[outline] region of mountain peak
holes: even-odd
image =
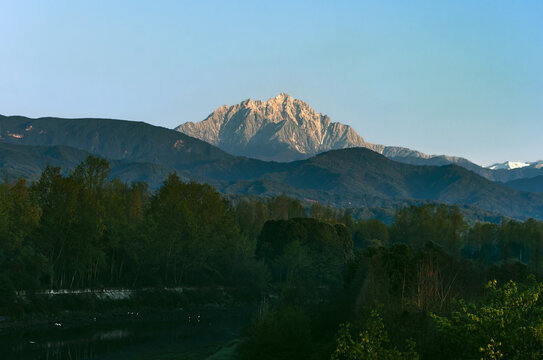
[[[229,106],[225,105],[217,109],[204,120],[197,123],[189,122],[178,126],[175,130],[210,143],[233,155],[240,155],[264,160],[289,161],[304,159],[325,151],[353,147],[365,147],[396,161],[421,165],[425,164],[438,166],[452,163],[459,164],[473,171],[478,171],[480,167],[463,158],[426,154],[406,148],[368,143],[349,126],[331,120],[328,116],[318,113],[307,103],[282,92],[266,101],[247,99],[237,104]]]
[[[293,98],[293,97],[286,93],[282,92],[276,96],[269,99],[267,99],[269,100],[265,103],[269,105],[272,104],[277,104],[285,106],[291,106],[295,104],[296,104],[309,108],[311,107],[308,104],[301,100]]]
[[[487,166],[485,167],[491,170],[501,170],[499,169],[511,170],[530,166],[532,164],[524,162],[519,162],[507,161],[503,163],[498,163]]]
[[[268,102],[272,100],[273,99],[273,100],[282,102],[287,101],[293,101],[293,99],[289,94],[282,92],[273,98],[271,98],[268,101]]]
[[[211,114],[204,120],[198,123],[186,123],[178,126],[176,130],[208,142],[219,147],[232,154],[258,158],[265,160],[288,161],[306,158],[327,150],[353,147],[368,146],[365,142],[350,126],[339,123],[332,123],[329,117],[318,113],[305,102],[294,98],[284,92],[265,101],[248,99],[236,105],[220,107]]]

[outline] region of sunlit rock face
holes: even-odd
[[[367,143],[350,126],[331,121],[329,117],[318,113],[303,101],[293,98],[286,94],[282,93],[266,101],[256,101],[249,99],[232,106],[223,106],[217,109],[204,120],[197,123],[188,122],[179,126],[176,130],[211,143],[232,154],[246,156],[265,160],[288,161],[303,159],[328,150],[355,147],[366,147],[374,149],[374,145]]]
[[[367,142],[348,125],[332,121],[328,116],[318,113],[303,101],[294,98],[283,93],[266,101],[256,101],[249,99],[232,106],[223,106],[217,109],[204,120],[197,123],[188,122],[177,127],[176,130],[215,145],[230,154],[283,162],[304,159],[329,150],[357,147],[366,147],[395,161],[417,165],[425,165],[440,166],[450,164],[457,164],[488,178],[492,178],[491,174],[469,160],[459,157],[443,155],[430,155],[414,150],[402,147],[374,144]]]

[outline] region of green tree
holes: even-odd
[[[42,212],[39,229],[39,249],[47,258],[52,266],[51,275],[49,281],[51,287],[76,287],[101,285],[101,277],[107,267],[107,258],[106,251],[110,239],[106,239],[104,235],[108,229],[107,219],[111,219],[115,216],[107,211],[114,202],[106,203],[106,198],[111,185],[108,179],[109,173],[109,165],[106,160],[89,156],[67,177],[63,177],[59,167],[47,166],[38,182],[32,186],[32,192],[38,203]]]
[[[529,219],[524,223],[525,231],[525,248],[530,249],[530,265],[536,275],[540,275],[542,271],[541,260],[543,249],[543,223],[537,221],[533,219]]]
[[[40,220],[38,249],[46,256],[51,266],[51,272],[48,285],[52,288],[65,286],[68,281],[72,255],[70,249],[74,238],[78,235],[75,231],[78,186],[72,178],[63,178],[60,167],[53,167],[48,165],[42,173],[39,181],[32,186],[32,191],[37,200],[42,212]]]
[[[411,340],[406,341],[406,351],[401,351],[390,345],[390,340],[384,326],[382,319],[377,311],[373,310],[368,321],[367,328],[357,334],[357,336],[353,337],[350,324],[348,323],[340,325],[340,327],[337,338],[337,346],[331,356],[331,360],[417,360],[419,357],[415,350],[415,343]]]
[[[149,243],[149,255],[154,254],[158,267],[162,269],[161,275],[165,283],[178,285],[186,281],[208,281],[212,279],[222,281],[221,277],[227,269],[227,265],[235,252],[242,251],[243,246],[240,241],[239,229],[235,221],[234,213],[227,202],[210,185],[202,185],[194,182],[188,183],[183,183],[176,174],[171,174],[157,193],[151,198],[148,213],[149,224],[148,228],[149,238],[157,240]]]
[[[262,360],[291,359],[309,359],[312,350],[311,341],[311,331],[309,317],[307,313],[302,309],[297,307],[288,307],[273,311],[264,308],[247,331],[247,336],[245,340],[239,347],[238,351],[241,359],[258,359]]]
[[[451,342],[450,351],[455,354],[457,358],[470,359],[488,358],[523,359],[540,359],[543,355],[543,310],[541,306],[540,297],[543,290],[543,284],[537,284],[530,286],[523,290],[519,290],[517,284],[511,281],[507,283],[502,287],[498,287],[496,280],[489,282],[487,286],[488,294],[486,301],[479,305],[459,302],[460,309],[452,313],[451,317],[444,317],[433,314],[432,316],[440,332]]]
[[[391,227],[391,238],[392,242],[404,242],[416,248],[420,248],[430,241],[438,244],[450,253],[457,254],[462,246],[462,237],[467,227],[458,208],[454,206],[428,204],[421,206],[412,206],[401,209],[395,216],[394,221]]]
[[[297,242],[307,250],[297,252],[308,254],[312,265],[308,267],[315,276],[314,280],[321,284],[331,284],[338,283],[341,279],[341,275],[344,267],[353,257],[352,241],[350,231],[342,224],[331,224],[311,218],[295,218],[288,220],[271,220],[265,223],[258,240],[256,252],[257,256],[265,261],[271,266],[275,280],[283,280],[281,266],[277,266],[279,258],[284,255],[287,249],[293,251],[299,247],[289,247],[289,245]]]
[[[378,220],[374,219],[366,221],[360,219],[356,226],[353,234],[353,238],[354,246],[358,248],[364,248],[370,246],[388,246],[390,236],[388,227],[382,222]]]
[[[0,190],[0,272],[3,276],[1,280],[7,288],[30,289],[38,287],[41,276],[49,271],[46,259],[36,250],[35,233],[38,227],[40,216],[40,209],[32,198],[24,179],[20,179],[13,185],[4,185]]]

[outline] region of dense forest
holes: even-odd
[[[208,185],[182,181],[172,173],[157,191],[151,191],[145,183],[128,184],[110,179],[108,161],[90,156],[67,176],[63,176],[60,168],[48,166],[36,182],[28,185],[24,180],[0,184],[0,308],[8,313],[16,302],[15,290],[98,288],[124,287],[128,288],[192,286],[219,286],[235,290],[241,300],[258,302],[259,310],[238,349],[240,359],[535,359],[543,357],[543,304],[541,300],[543,267],[543,223],[531,219],[526,221],[504,220],[501,224],[483,223],[468,226],[457,207],[431,204],[403,208],[397,212],[391,224],[375,220],[354,219],[349,209],[336,209],[315,202],[309,206],[287,196],[227,199]]]

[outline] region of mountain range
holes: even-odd
[[[342,207],[393,207],[418,202],[438,202],[471,206],[488,211],[518,218],[533,217],[543,219],[543,194],[522,192],[484,178],[462,167],[452,164],[441,166],[414,165],[396,162],[364,147],[331,150],[306,159],[289,162],[266,161],[231,155],[215,146],[173,130],[138,122],[107,119],[75,119],[10,117],[0,116],[0,172],[11,178],[22,176],[35,180],[47,163],[70,169],[90,153],[110,160],[113,177],[118,177],[125,181],[148,181],[155,189],[169,172],[177,171],[183,179],[209,183],[224,194],[253,195],[278,195],[282,193],[307,201],[316,201]]]
[[[178,126],[175,130],[205,141],[218,147],[234,155],[240,155],[264,160],[283,161],[290,161],[304,159],[328,150],[355,147],[366,147],[371,146],[349,126],[331,121],[328,116],[319,114],[306,103],[300,100],[294,99],[286,94],[282,93],[266,102],[249,99],[232,106],[221,106],[200,123],[189,122]]]
[[[505,184],[509,187],[520,191],[531,192],[536,192],[543,193],[543,176],[535,176],[537,177],[524,178],[511,181]]]
[[[230,106],[224,105],[218,108],[202,121],[197,123],[189,122],[179,125],[175,130],[205,141],[222,149],[231,154],[266,160],[285,162],[309,158],[319,153],[336,149],[359,147],[365,147],[396,161],[416,165],[429,165],[438,166],[450,164],[456,164],[474,172],[490,180],[505,182],[522,178],[543,175],[543,160],[536,163],[520,163],[508,162],[487,167],[480,166],[462,157],[443,155],[430,155],[414,150],[402,147],[373,144],[366,141],[351,127],[331,120],[327,115],[319,114],[304,101],[293,98],[287,94],[283,93],[266,101],[248,99],[238,104]]]
[[[493,170],[509,170],[525,168],[532,168],[539,169],[543,168],[543,160],[538,160],[540,161],[532,162],[519,162],[505,161],[507,162],[493,164],[484,168],[487,168]]]

